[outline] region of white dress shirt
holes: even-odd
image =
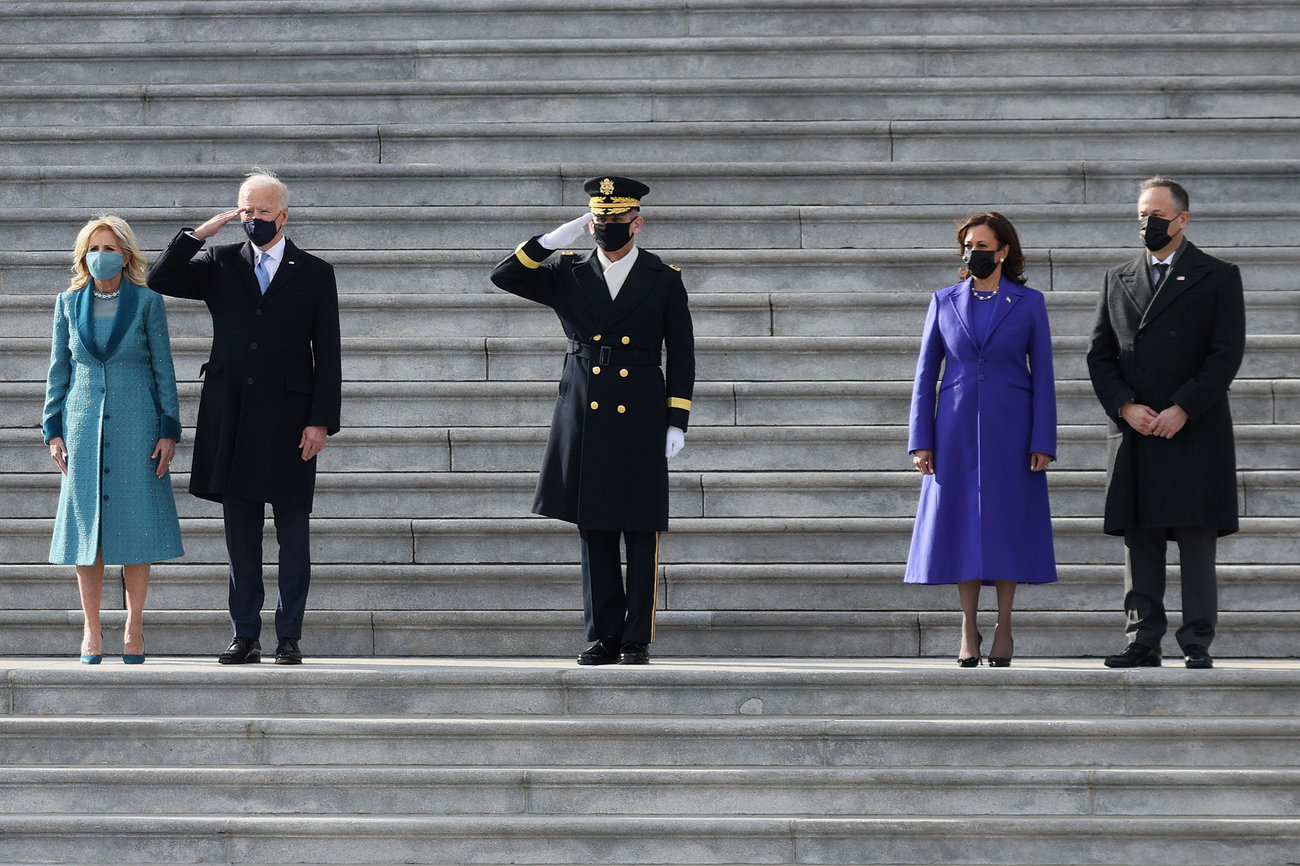
[[[273,280],[283,257],[286,243],[286,238],[282,235],[279,241],[269,249],[264,251],[254,247],[255,256],[254,263],[255,268],[259,263],[264,262],[264,267],[268,274],[269,280]]]

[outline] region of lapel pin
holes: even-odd
[[[1176,281],[1183,281],[1185,280],[1185,276],[1181,275],[1180,275],[1176,277]]]

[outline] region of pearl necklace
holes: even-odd
[[[121,289],[120,288],[108,293],[102,293],[92,288],[92,292],[95,298],[106,300],[116,299],[120,295]]]
[[[972,293],[976,300],[981,301],[986,301],[994,299],[997,295],[999,289],[995,289],[991,292],[986,294],[981,293],[972,286],[971,289]]]

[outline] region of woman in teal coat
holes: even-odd
[[[182,556],[182,543],[168,469],[180,434],[178,399],[163,299],[144,285],[144,261],[129,225],[117,216],[104,215],[87,222],[75,239],[72,285],[56,299],[51,357],[42,428],[54,462],[63,474],[49,562],[76,565],[84,619],[81,662],[98,664],[102,653],[100,605],[105,564],[123,564],[127,610],[122,660],[128,664],[144,662],[142,616],[151,562]]]

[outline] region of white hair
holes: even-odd
[[[255,167],[250,173],[246,174],[244,180],[239,189],[241,194],[247,189],[251,188],[270,187],[275,190],[280,207],[287,207],[289,203],[289,191],[287,186],[274,174],[264,169]]]

